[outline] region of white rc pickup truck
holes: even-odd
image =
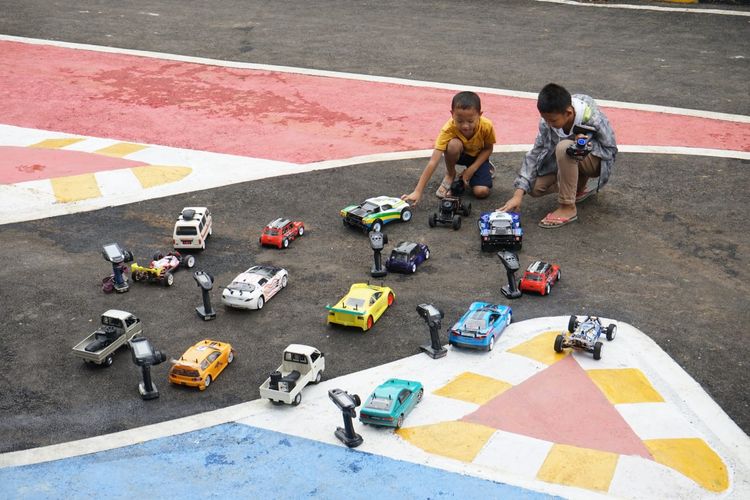
[[[296,406],[302,401],[301,391],[309,383],[317,383],[321,381],[325,367],[325,357],[320,351],[313,347],[299,344],[291,344],[284,350],[282,365],[266,379],[259,389],[261,398],[267,398],[275,404],[287,403]]]
[[[128,312],[114,309],[109,309],[101,315],[101,327],[73,347],[72,351],[75,356],[82,358],[85,362],[108,366],[112,365],[114,352],[133,338],[142,333],[142,324],[139,318]]]

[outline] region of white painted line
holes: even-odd
[[[620,491],[627,492],[629,498],[644,499],[705,499],[714,498],[706,492],[702,495],[695,495],[695,484],[687,477],[677,473],[669,467],[655,463],[642,457],[621,455],[610,486],[610,491]],[[728,498],[734,497],[742,498],[730,485],[729,491],[736,495],[721,495]]]
[[[529,479],[534,479],[553,445],[551,442],[498,430],[493,435],[477,456],[473,462],[490,467],[496,467],[518,476]]]
[[[614,406],[633,430],[642,440],[684,438],[703,438],[683,416],[673,404],[654,402],[650,403],[618,404]]]
[[[105,171],[96,173],[95,177],[103,198],[116,198],[123,193],[129,192],[138,191],[143,189],[140,183],[133,173],[131,168],[117,170]]]
[[[569,0],[535,0],[538,2],[577,6],[584,7],[610,8],[617,9],[624,9],[648,11],[673,12],[704,14],[713,14],[733,16],[750,16],[750,12],[745,11],[716,9],[677,7],[669,7],[646,5],[622,4],[611,4],[587,3]]]
[[[48,45],[72,49],[96,51],[106,53],[124,54],[136,56],[231,68],[289,73],[392,84],[450,90],[471,90],[475,92],[536,100],[538,93],[518,91],[436,82],[424,81],[323,70],[283,66],[228,61],[148,51],[144,51],[103,46],[29,38],[6,35],[0,35],[1,40],[40,45]],[[664,106],[597,99],[598,105],[618,108],[658,112],[708,118],[745,123],[750,123],[750,116]]]

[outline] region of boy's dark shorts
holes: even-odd
[[[470,180],[469,184],[471,187],[478,186],[484,186],[489,188],[493,188],[493,182],[491,174],[491,164],[488,158],[480,167],[479,167]],[[458,165],[469,166],[475,162],[476,158],[466,154],[462,153],[457,162]]]

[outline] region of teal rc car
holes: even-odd
[[[405,418],[422,399],[424,392],[421,382],[398,379],[390,379],[377,387],[373,393],[366,400],[360,411],[360,421],[364,424],[401,428]]]

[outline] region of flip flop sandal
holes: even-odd
[[[551,213],[548,213],[543,220],[538,223],[539,227],[544,228],[558,228],[566,225],[578,220],[577,215],[569,218],[561,217],[556,216]]]
[[[491,179],[494,179],[496,175],[496,169],[495,165],[491,162],[490,161],[490,166],[489,171]]]
[[[448,195],[448,193],[451,187],[450,184],[446,184],[443,180],[435,193],[436,197],[437,197],[441,199]]]
[[[584,191],[576,194],[575,203],[579,203],[587,199],[597,193],[596,192],[595,190],[591,189],[591,190]]]

